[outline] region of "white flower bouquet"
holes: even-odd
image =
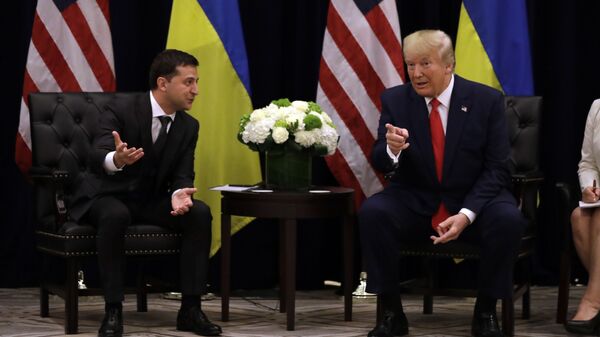
[[[313,102],[299,101],[290,102],[287,98],[272,101],[268,106],[253,111],[241,117],[238,139],[255,151],[267,152],[308,151],[314,155],[330,155],[334,153],[337,147],[339,136],[331,119],[321,108],[318,104]]]

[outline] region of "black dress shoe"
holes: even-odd
[[[406,316],[403,312],[399,312],[389,311],[385,310],[381,322],[372,330],[368,333],[368,337],[382,337],[403,336],[408,334],[408,322]]]
[[[219,336],[222,332],[221,327],[217,325],[210,322],[209,320],[199,307],[191,307],[190,309],[184,310],[180,310],[178,314],[177,321],[177,330],[184,331],[191,331],[199,335],[204,336]]]
[[[502,337],[504,336],[502,332],[499,327],[497,317],[495,313],[487,313],[475,313],[473,318],[472,325],[472,335],[475,337]]]
[[[579,334],[590,335],[594,335],[598,336],[600,333],[600,310],[592,319],[588,320],[568,320],[565,324],[565,329],[569,332]]]
[[[98,337],[121,337],[123,333],[123,328],[122,309],[116,308],[111,308],[106,311],[101,327],[98,332]]]

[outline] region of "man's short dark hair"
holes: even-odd
[[[199,64],[197,59],[193,56],[183,51],[172,49],[166,49],[157,55],[152,62],[149,73],[149,85],[151,90],[157,88],[157,79],[160,77],[165,77],[168,81],[177,74],[177,66],[198,66]]]

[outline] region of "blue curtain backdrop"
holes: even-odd
[[[595,16],[600,10],[600,3],[550,0],[527,0],[527,4],[532,50],[535,94],[544,96],[544,113],[542,125],[542,168],[546,176],[541,195],[541,222],[535,275],[539,284],[556,282],[560,233],[552,215],[555,204],[552,186],[559,180],[574,182],[586,115],[592,100],[600,96],[600,72],[595,55],[600,55],[600,30]],[[239,0],[247,49],[254,106],[263,106],[276,97],[315,99],[319,62],[328,0]],[[34,249],[31,188],[18,171],[13,160],[24,68],[35,6],[35,0],[9,1],[0,14],[0,31],[5,32],[0,58],[5,88],[1,93],[2,110],[0,162],[0,181],[2,200],[0,212],[0,287],[36,285],[38,256]],[[147,90],[147,70],[154,55],[165,47],[171,7],[170,0],[132,0],[128,1],[111,1],[111,20],[118,91]],[[275,225],[265,221],[260,225],[248,226],[233,238],[233,268],[240,277],[235,279],[234,287],[263,288],[275,285],[277,277],[277,234]],[[339,231],[337,226],[321,226],[318,221],[299,227],[299,288],[314,288],[322,286],[322,279],[339,279]],[[439,28],[456,38],[461,0],[397,0],[402,36],[418,29]],[[324,163],[315,161],[316,183],[335,184]],[[212,262],[211,284],[217,284],[218,255]]]

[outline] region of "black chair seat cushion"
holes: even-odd
[[[81,256],[96,255],[96,229],[90,225],[86,224],[79,224],[72,222],[66,222],[57,233],[52,233],[45,231],[37,231],[37,248],[42,251],[61,256]],[[179,253],[181,234],[160,226],[139,223],[128,227],[125,236],[125,251],[126,255],[154,255],[175,254]]]
[[[471,258],[479,258],[480,254],[480,250],[478,246],[469,243],[457,241],[452,241],[447,243],[438,245],[417,243],[404,245],[401,249],[401,256],[421,256],[440,257],[463,258],[467,259]]]
[[[447,243],[438,245],[417,243],[411,244],[405,244],[400,250],[400,256],[424,256],[444,258],[480,259],[480,247],[472,243],[457,241],[452,241]],[[534,245],[534,235],[524,235],[521,240],[519,252],[519,256],[529,254]]]

